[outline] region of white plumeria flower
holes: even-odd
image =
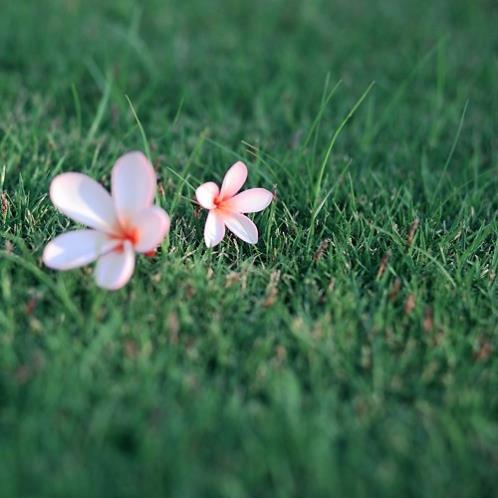
[[[254,244],[258,243],[258,231],[256,225],[244,214],[259,212],[265,209],[273,199],[273,194],[264,188],[252,188],[239,193],[248,176],[247,166],[239,160],[228,170],[224,177],[221,188],[214,182],[207,182],[198,187],[196,191],[196,197],[199,204],[209,211],[205,224],[204,235],[205,242],[207,247],[213,247],[220,243],[225,234],[225,226],[238,237],[247,243]]]
[[[135,265],[135,253],[149,253],[154,251],[161,243],[169,231],[170,219],[166,212],[158,206],[153,205],[156,189],[156,175],[151,164],[141,152],[130,152],[119,158],[113,168],[111,184],[112,197],[102,185],[86,175],[75,172],[64,173],[55,177],[50,186],[50,197],[54,205],[65,215],[90,228],[71,231],[58,236],[45,247],[43,258],[45,265],[56,270],[67,270],[83,266],[97,260],[94,274],[97,285],[105,289],[114,290],[123,287],[132,276]]]

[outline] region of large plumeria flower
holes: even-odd
[[[133,274],[135,263],[135,253],[150,253],[161,243],[169,230],[170,220],[166,212],[153,204],[156,188],[156,175],[151,164],[141,152],[130,152],[119,158],[112,170],[111,188],[112,197],[105,188],[88,176],[77,172],[69,172],[56,176],[50,185],[50,197],[53,203],[61,212],[75,221],[89,227],[68,232],[56,237],[44,248],[43,259],[46,266],[57,270],[68,270],[86,265],[96,260],[95,279],[98,286],[111,290],[119,289],[127,283]]]
[[[217,184],[210,182],[202,184],[196,191],[196,199],[202,207],[209,210],[205,226],[204,236],[207,247],[213,247],[221,241],[225,234],[225,226],[233,233],[244,241],[254,245],[258,240],[258,231],[256,225],[243,213],[250,213],[262,211],[270,204],[273,198],[273,194],[264,188],[254,188],[238,193],[247,178],[248,173],[246,165],[239,161],[232,166],[226,173],[220,190]]]

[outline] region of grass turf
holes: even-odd
[[[378,0],[130,1],[34,0],[3,3],[0,19],[0,174],[2,231],[0,271],[0,497],[254,496],[418,496],[489,497],[498,495],[497,223],[498,107],[498,10],[494,1]],[[131,284],[116,294],[96,289],[90,268],[59,274],[42,267],[39,257],[48,239],[74,225],[55,211],[47,196],[49,180],[62,171],[80,170],[108,185],[111,167],[118,154],[137,148],[149,151],[161,179],[158,201],[173,217],[171,235],[155,259],[141,258]],[[201,239],[205,213],[199,214],[192,202],[194,187],[205,180],[220,180],[227,167],[240,157],[250,166],[249,185],[276,189],[277,200],[267,211],[254,217],[262,236],[256,248],[229,237],[216,250],[206,250]]]

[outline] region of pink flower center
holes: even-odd
[[[126,240],[130,242],[133,245],[137,244],[139,240],[139,232],[137,228],[128,228],[130,229],[125,229],[123,232],[122,238],[126,241]]]
[[[139,230],[134,227],[128,227],[122,228],[119,235],[115,236],[115,239],[121,241],[121,244],[116,247],[115,252],[122,252],[124,249],[124,244],[126,241],[130,242],[134,247],[138,243],[139,239]]]

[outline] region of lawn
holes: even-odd
[[[498,70],[498,6],[494,0],[113,0],[3,0],[0,15],[0,498],[193,497],[496,497],[498,493]],[[43,266],[40,258],[47,241],[75,225],[55,209],[47,195],[51,178],[64,171],[82,171],[109,187],[111,167],[122,153],[137,149],[148,153],[159,176],[157,203],[172,216],[171,233],[154,258],[140,257],[131,283],[115,293],[96,288],[91,268],[57,273]],[[253,218],[261,234],[255,247],[229,235],[217,248],[207,249],[202,238],[206,214],[194,204],[195,187],[208,180],[220,182],[226,169],[239,158],[249,166],[249,184],[275,191],[275,202]]]

